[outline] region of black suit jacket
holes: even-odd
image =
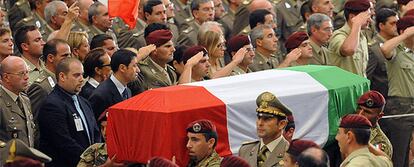
[[[89,82],[86,82],[84,86],[82,88],[80,93],[78,94],[81,96],[87,99],[89,99],[89,97],[90,97],[92,93],[96,88],[92,86]]]
[[[80,159],[80,156],[87,147],[94,143],[101,142],[101,136],[91,107],[87,100],[79,96],[77,97],[87,122],[91,139],[91,143],[89,141],[86,130],[81,131],[77,131],[74,120],[75,115],[80,118],[80,116],[76,109],[73,101],[70,95],[64,90],[60,86],[56,85],[52,91],[47,97],[39,111],[38,119],[40,132],[40,150],[51,157],[53,159],[51,163],[45,165],[47,166],[66,167],[72,167],[76,166]]]
[[[111,106],[124,100],[113,81],[110,79],[106,79],[108,80],[103,81],[93,92],[89,99],[90,104],[91,103],[95,116],[96,119],[107,109]],[[131,92],[129,88],[127,88],[128,96],[129,97],[131,97]]]

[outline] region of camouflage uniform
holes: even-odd
[[[79,163],[78,163],[77,167],[90,167],[103,165],[106,161],[108,157],[106,146],[106,144],[104,143],[96,143],[90,146],[81,154]]]
[[[196,167],[220,167],[221,161],[222,160],[219,155],[218,155],[216,151],[214,151],[210,156],[204,159],[197,164]]]
[[[381,129],[379,125],[377,124],[375,127],[371,128],[371,133],[369,141],[369,143],[379,148],[391,158],[393,153],[393,148],[388,138]]]
[[[81,22],[82,21],[76,20],[73,25],[71,29],[71,31],[84,32],[88,34],[90,33],[89,26],[90,25],[86,25]]]

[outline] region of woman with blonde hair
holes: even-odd
[[[225,77],[230,75],[234,68],[236,68],[239,63],[243,60],[244,56],[247,52],[245,48],[242,48],[237,51],[232,60],[229,64],[225,65],[224,60],[224,53],[226,49],[226,46],[224,37],[221,33],[213,31],[208,31],[203,34],[199,35],[199,45],[204,46],[207,50],[209,54],[209,61],[211,65],[209,69],[208,77],[212,79],[215,78]]]
[[[90,49],[88,39],[88,35],[84,32],[70,32],[68,39],[68,43],[71,49],[72,56],[77,58],[82,62],[83,62]]]

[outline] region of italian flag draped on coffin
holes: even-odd
[[[184,166],[188,161],[186,149],[186,134],[185,129],[188,124],[195,120],[202,119],[209,119],[216,125],[218,133],[218,144],[215,150],[222,156],[237,154],[239,148],[243,142],[257,140],[256,129],[256,97],[263,92],[268,91],[276,95],[278,99],[292,110],[296,128],[293,138],[311,139],[322,146],[333,140],[336,134],[340,117],[346,114],[355,112],[356,101],[360,95],[369,89],[369,83],[367,79],[345,71],[339,68],[330,66],[299,66],[284,69],[270,70],[188,84],[150,90],[113,106],[109,110],[107,133],[108,152],[111,157],[116,154],[117,160],[146,163],[152,156],[162,156],[170,159],[175,156],[179,165]]]

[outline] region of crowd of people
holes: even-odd
[[[189,166],[382,166],[404,167],[414,165],[410,147],[413,134],[414,92],[414,1],[410,0],[204,0],[140,0],[135,27],[128,26],[121,17],[110,17],[106,3],[90,0],[3,0],[0,4],[0,131],[1,165],[8,166],[53,166],[134,166],[134,162],[119,162],[115,157],[108,157],[105,144],[107,108],[115,104],[151,89],[286,67],[308,65],[333,65],[370,80],[371,91],[367,92],[357,100],[358,107],[354,114],[342,116],[335,142],[330,143],[322,149],[312,141],[301,139],[292,139],[295,127],[290,109],[282,104],[273,94],[266,92],[257,97],[257,135],[260,140],[244,143],[239,150],[239,156],[220,157],[214,149],[218,141],[215,125],[208,120],[198,120],[187,126],[187,146],[190,158]],[[176,166],[170,157],[154,157],[148,164],[154,166]]]

